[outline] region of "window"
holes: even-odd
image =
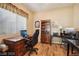
[[[7,10],[2,8],[0,8],[0,34],[6,34],[13,33],[20,32],[20,30],[27,30],[27,17],[24,17],[20,15]]]

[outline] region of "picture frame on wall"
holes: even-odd
[[[40,21],[35,21],[35,28],[40,28]]]

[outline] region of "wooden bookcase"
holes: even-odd
[[[51,25],[50,20],[41,20],[41,42],[44,43],[50,43],[51,45]]]

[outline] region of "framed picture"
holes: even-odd
[[[40,28],[40,21],[35,21],[35,28]]]

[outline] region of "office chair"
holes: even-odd
[[[38,42],[39,30],[37,29],[33,35],[33,37],[28,41],[26,45],[27,45],[26,49],[29,51],[29,55],[28,53],[29,57],[32,52],[36,52],[37,55],[37,52],[38,48],[34,48],[34,47]]]

